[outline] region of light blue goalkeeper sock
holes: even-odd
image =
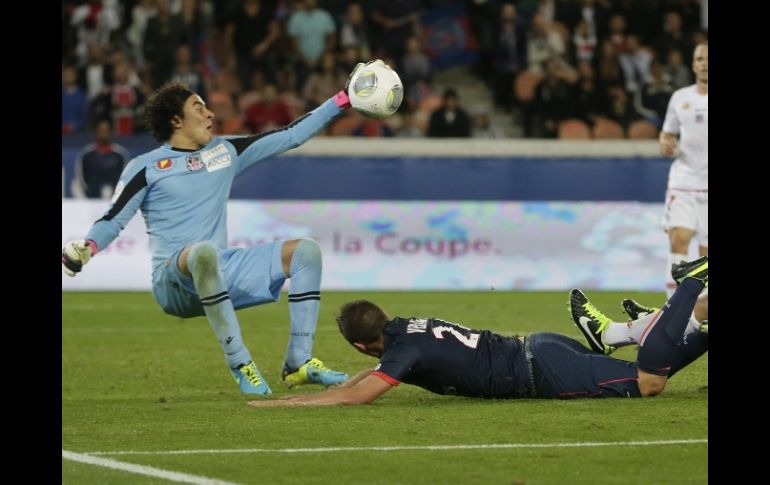
[[[205,241],[194,244],[188,256],[188,266],[205,313],[225,355],[226,362],[231,368],[235,368],[252,360],[248,350],[244,345],[235,311],[226,286],[219,264],[217,249],[212,243]]]
[[[286,354],[285,362],[288,367],[294,369],[298,368],[311,358],[314,336],[316,328],[320,305],[320,287],[322,271],[322,259],[320,247],[316,241],[309,239],[303,239],[295,246],[290,265],[290,290],[288,298],[289,302],[291,332]]]

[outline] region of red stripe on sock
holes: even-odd
[[[640,337],[640,341],[639,346],[643,346],[646,337],[651,330],[663,314],[662,309],[651,321],[645,328],[642,333]]]

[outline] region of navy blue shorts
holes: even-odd
[[[594,352],[572,338],[553,333],[537,333],[529,336],[537,397],[567,399],[589,397],[639,397],[637,368],[635,363],[617,359]]]
[[[246,248],[217,249],[220,267],[235,309],[244,308],[276,301],[280,298],[280,291],[286,279],[282,266],[282,257],[281,252],[284,241],[279,241]],[[205,315],[200,299],[191,277],[183,274],[178,268],[177,259],[183,248],[173,254],[153,276],[153,295],[166,313],[185,318]]]

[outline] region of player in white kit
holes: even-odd
[[[696,84],[677,90],[671,97],[659,139],[663,156],[675,156],[668,177],[663,225],[669,236],[670,248],[669,260],[666,271],[666,293],[669,298],[677,286],[670,274],[671,265],[688,259],[688,248],[693,237],[697,235],[700,256],[708,254],[708,43],[703,43],[694,48],[693,69],[696,79]]]

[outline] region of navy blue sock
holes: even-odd
[[[677,345],[682,341],[683,335],[698,297],[705,284],[702,281],[692,278],[686,278],[679,286],[663,307],[659,317],[646,336],[643,336],[637,358],[637,364],[638,368],[651,374],[662,376],[668,376],[672,368],[677,352]]]

